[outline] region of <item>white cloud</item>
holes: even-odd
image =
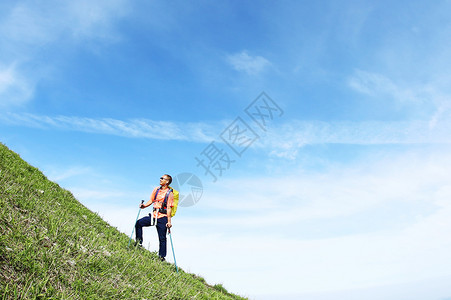
[[[451,122],[443,116],[432,121],[372,121],[352,122],[348,121],[336,122],[308,121],[291,120],[280,125],[275,125],[270,128],[266,136],[262,136],[256,146],[269,150],[271,155],[282,157],[292,160],[297,159],[299,149],[307,145],[330,144],[367,145],[401,144],[405,145],[412,144],[451,144]]]
[[[446,119],[449,115],[451,111],[451,105],[450,96],[443,92],[449,88],[443,86],[442,81],[447,81],[447,78],[439,78],[424,84],[407,83],[403,85],[390,78],[385,75],[360,70],[356,70],[353,75],[348,78],[348,85],[354,90],[358,92],[369,96],[381,101],[385,101],[389,100],[406,107],[417,106],[419,110],[424,110],[428,111],[432,108],[436,111],[433,115],[431,121],[431,125],[434,125],[436,121],[439,117]]]
[[[95,1],[83,0],[84,1],[68,2],[64,10],[70,18],[71,22],[64,20],[64,24],[69,25],[73,36],[78,39],[94,38],[111,39],[117,40],[118,36],[115,32],[113,24],[116,20],[125,16],[130,12],[127,1],[119,0],[110,1],[110,0]]]
[[[75,196],[79,200],[84,203],[91,203],[96,204],[103,200],[104,201],[108,201],[112,202],[114,198],[114,200],[121,199],[125,199],[123,198],[131,196],[122,191],[115,190],[109,189],[102,190],[96,189],[87,189],[78,187],[74,187],[69,189]]]
[[[59,45],[69,41],[74,42],[72,46],[77,45],[87,47],[118,40],[119,36],[114,27],[114,22],[128,13],[127,2],[120,0],[114,1],[80,1],[70,2],[48,1],[44,3],[20,2],[10,5],[10,9],[2,13],[4,17],[0,21],[0,54],[1,58],[0,63],[0,103],[3,107],[24,104],[32,98],[34,93],[35,83],[39,82],[52,67],[51,59],[40,62],[39,58],[43,49],[50,49],[54,45]],[[85,43],[94,39],[95,43]],[[32,68],[27,67],[33,62]]]
[[[397,86],[389,79],[382,75],[359,70],[356,70],[354,75],[350,78],[348,82],[350,87],[361,93],[366,94],[371,96],[375,96],[382,93],[386,93],[396,95],[402,94],[399,90]]]
[[[121,0],[113,1],[86,1],[69,2],[47,1],[49,2],[37,4],[20,2],[14,5],[0,24],[0,31],[2,39],[11,43],[10,47],[15,47],[22,46],[21,50],[25,50],[31,55],[34,51],[33,47],[56,42],[62,39],[73,38],[79,41],[94,38],[98,39],[111,38],[115,35],[114,31],[113,22],[118,19],[128,14],[127,3]],[[23,49],[24,44],[29,46]]]
[[[376,121],[354,122],[328,122],[291,120],[280,125],[274,125],[252,146],[267,151],[269,155],[290,160],[297,159],[299,150],[306,145],[331,144],[365,145],[398,144],[451,144],[451,122],[440,117],[435,119],[432,125],[430,121],[408,121],[388,122]],[[221,142],[219,135],[224,129],[225,122],[218,122],[210,124],[200,122],[194,123],[182,123],[141,119],[122,120],[107,118],[98,119],[72,116],[47,116],[30,114],[6,113],[0,115],[0,121],[11,125],[33,127],[45,129],[70,130],[90,133],[114,135],[132,138],[161,139],[209,143],[213,141]]]
[[[14,63],[5,68],[0,67],[0,107],[10,106],[19,106],[24,104],[32,97],[33,93],[34,86],[30,82],[19,75]]]
[[[193,219],[188,222],[201,222],[201,224],[239,226],[244,225],[249,226],[249,230],[259,228],[273,219],[285,219],[286,224],[298,224],[302,222],[322,222],[320,220],[348,218],[364,212],[372,211],[390,218],[390,214],[407,214],[420,216],[430,213],[438,207],[449,205],[440,202],[447,198],[451,183],[448,179],[448,168],[451,164],[451,158],[438,151],[433,154],[406,154],[390,156],[386,161],[382,160],[363,162],[356,166],[343,168],[339,167],[329,168],[327,172],[311,173],[304,171],[297,171],[297,164],[292,165],[290,169],[284,170],[283,175],[269,178],[260,177],[231,180],[222,179],[218,187],[210,186],[214,191],[205,190],[202,200],[204,209],[227,212],[223,218],[216,216],[199,220]],[[237,188],[243,180],[250,193],[246,193],[243,202],[242,189]],[[288,211],[273,208],[282,206],[289,207]],[[387,219],[388,223],[380,223],[382,228],[394,220]],[[410,208],[408,212],[402,210],[406,207]]]
[[[247,51],[242,51],[242,52],[235,54],[227,56],[227,60],[232,66],[235,70],[244,72],[250,75],[257,75],[264,71],[267,67],[272,64],[265,58],[261,56],[252,56],[247,53]]]
[[[121,178],[120,175],[104,174],[101,171],[90,166],[80,166],[80,165],[65,167],[50,165],[44,167],[44,174],[52,181],[56,182],[64,188],[72,192],[76,199],[95,212],[105,211],[105,206],[117,207],[117,203],[126,204],[133,199],[140,199],[148,193],[137,190],[127,190],[131,185],[126,183],[127,179]],[[119,209],[119,213],[123,213],[123,211]],[[116,226],[122,227],[116,222]],[[137,202],[139,200],[132,200]]]
[[[156,121],[145,119],[133,119],[125,121],[108,118],[103,118],[97,119],[81,117],[67,116],[56,116],[54,117],[30,114],[6,113],[0,116],[0,121],[11,125],[33,127],[45,129],[71,130],[92,133],[114,135],[135,138],[140,138],[189,141],[198,142],[211,142],[214,138],[214,136],[218,130],[215,131],[215,125],[210,125],[202,123],[176,123],[165,121]]]
[[[73,177],[78,176],[84,176],[84,175],[92,173],[93,170],[89,167],[83,167],[77,166],[75,167],[71,167],[67,169],[62,170],[60,169],[50,168],[52,169],[46,172],[46,173],[49,179],[49,180],[58,182],[73,178]]]
[[[223,180],[211,189],[188,216],[181,210],[173,230],[178,233],[180,261],[214,281],[227,279],[226,283],[235,291],[246,291],[253,294],[304,293],[311,293],[363,288],[416,281],[451,275],[450,252],[451,243],[449,215],[451,211],[451,156],[445,151],[433,151],[427,155],[423,153],[406,153],[390,156],[383,160],[361,162],[357,165],[340,168],[332,168],[320,173],[305,173],[288,170],[283,178],[246,177],[233,180]]]
[[[18,3],[5,14],[5,18],[1,20],[0,26],[1,40],[8,43],[6,44],[9,49],[19,49],[21,54],[24,50],[29,51],[33,51],[30,47],[44,44],[53,41],[56,31],[62,29],[58,26],[54,26],[56,21],[58,23],[58,17],[49,15],[50,11],[46,9],[46,6],[33,6],[32,4]],[[57,6],[53,13],[58,11]],[[26,48],[23,48],[24,44]]]

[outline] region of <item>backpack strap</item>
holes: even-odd
[[[162,207],[159,211],[164,214],[167,214],[167,200],[170,193],[174,191],[170,187],[166,194],[163,202]],[[160,192],[161,187],[159,187],[156,192],[155,194],[154,201],[155,203],[159,190]],[[154,209],[155,211],[155,208]]]
[[[164,200],[162,207],[165,211],[167,208],[167,203],[168,197],[171,192],[173,192],[173,190],[171,187],[166,194]]]
[[[155,202],[160,189],[162,188],[160,187],[156,190],[154,198],[154,202]]]

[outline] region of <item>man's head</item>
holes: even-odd
[[[160,185],[170,185],[172,182],[172,177],[170,175],[166,174],[165,174],[161,177],[160,178]]]

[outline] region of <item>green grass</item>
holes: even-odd
[[[158,261],[156,254],[143,249],[127,246],[129,237],[107,223],[76,200],[72,194],[55,183],[48,180],[41,172],[24,161],[0,142],[0,299],[170,299],[245,299],[227,292],[220,283],[213,286],[206,283],[202,277],[187,273],[180,269],[176,272],[173,264]]]

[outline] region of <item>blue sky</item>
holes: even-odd
[[[451,237],[450,72],[451,1],[190,1],[109,1],[3,1],[0,5],[0,141],[74,194],[81,202],[125,233],[130,235],[140,199],[147,199],[161,174],[168,173],[180,180],[181,195],[194,197],[196,203],[185,202],[175,217],[173,235],[178,263],[183,269],[204,276],[209,283],[221,283],[229,290],[258,300],[278,297],[310,299],[448,299],[451,295]],[[145,230],[145,245],[155,251],[157,236],[153,228]]]

